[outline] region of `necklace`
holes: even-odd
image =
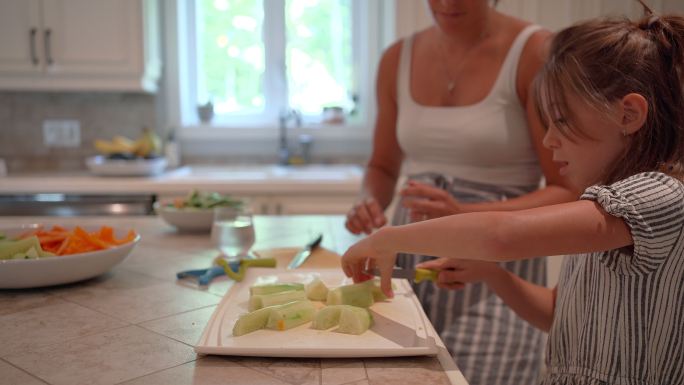
[[[448,55],[446,50],[441,40],[438,40],[437,47],[438,45],[439,54],[442,58],[441,62],[445,76],[448,80],[446,86],[448,94],[452,95],[455,89],[456,81],[449,68]],[[464,65],[473,50],[480,45],[480,44],[488,35],[486,27],[477,39],[461,56],[460,60],[455,67],[457,75]]]

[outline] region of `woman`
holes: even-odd
[[[517,210],[573,200],[577,195],[569,190],[555,168],[550,153],[542,145],[543,129],[537,118],[529,90],[533,79],[543,62],[542,47],[549,34],[537,27],[498,12],[484,0],[429,0],[428,4],[435,21],[434,25],[388,48],[379,64],[377,84],[378,114],[375,129],[373,152],[364,179],[362,198],[348,213],[346,226],[353,233],[370,233],[388,222],[382,211],[390,205],[400,174],[411,180],[402,191],[402,203],[395,213],[393,224],[403,224],[419,218],[427,218],[473,211]],[[427,314],[470,384],[529,384],[535,382],[542,359],[542,334],[517,317],[496,295],[481,284],[468,285],[464,291],[444,291],[427,282],[414,288]],[[540,260],[507,262],[502,266],[534,283],[545,285],[545,261]],[[424,257],[401,255],[398,263],[402,266],[414,265]],[[542,174],[546,180],[546,187],[538,189]]]

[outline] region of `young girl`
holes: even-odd
[[[626,20],[598,20],[581,23],[561,31],[554,37],[548,61],[535,83],[539,109],[548,129],[543,144],[551,150],[560,170],[583,194],[580,201],[514,212],[467,213],[407,225],[383,228],[351,247],[341,259],[345,273],[356,281],[368,279],[367,269],[376,267],[381,271],[382,289],[391,296],[390,278],[397,252],[448,257],[422,265],[440,269],[439,282],[442,287],[460,288],[464,282],[484,281],[519,315],[541,329],[550,331],[547,354],[548,369],[543,384],[684,384],[684,185],[680,182],[684,144],[684,97],[682,93],[684,70],[684,18],[673,16],[657,17],[644,5],[648,16],[636,23]],[[549,289],[527,282],[491,263],[560,254],[577,254],[566,257],[557,288]]]

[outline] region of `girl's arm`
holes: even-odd
[[[557,287],[550,289],[546,287],[534,284],[504,269],[499,269],[485,280],[490,289],[496,293],[503,301],[508,306],[526,321],[543,331],[548,332],[553,322]]]
[[[460,214],[406,225],[383,228],[352,246],[343,256],[342,266],[346,274],[358,281],[367,279],[366,268],[367,262],[379,268],[382,274],[382,286],[386,294],[391,295],[390,279],[397,252],[488,261],[506,261],[553,255],[560,255],[614,249],[631,245],[633,241],[628,227],[622,219],[609,215],[594,201],[581,201],[512,212],[489,212]]]
[[[479,282],[483,282],[512,309],[522,318],[537,328],[548,332],[553,321],[556,288],[550,289],[527,281],[494,263],[451,258],[439,258],[418,264],[416,267],[440,271],[435,283],[438,287],[449,290],[456,290],[461,289],[467,284]]]

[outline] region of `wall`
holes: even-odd
[[[637,17],[642,14],[642,8],[637,0],[500,0],[497,6],[498,10],[520,18],[534,22],[552,30],[557,30],[565,27],[577,21],[603,15],[611,15]],[[431,24],[433,19],[428,13],[427,0],[397,0],[397,17],[396,28],[397,36],[406,36]],[[684,0],[644,0],[654,11],[660,13],[684,13]]]
[[[95,138],[110,138],[115,135],[123,135],[135,139],[143,126],[156,128],[156,113],[155,96],[144,94],[67,93],[9,92],[1,92],[0,97],[0,158],[5,159],[10,173],[33,171],[70,170],[85,169],[84,160],[87,156],[95,154],[92,143]],[[46,119],[74,119],[80,121],[81,131],[81,145],[77,148],[48,148],[43,143],[42,123]]]

